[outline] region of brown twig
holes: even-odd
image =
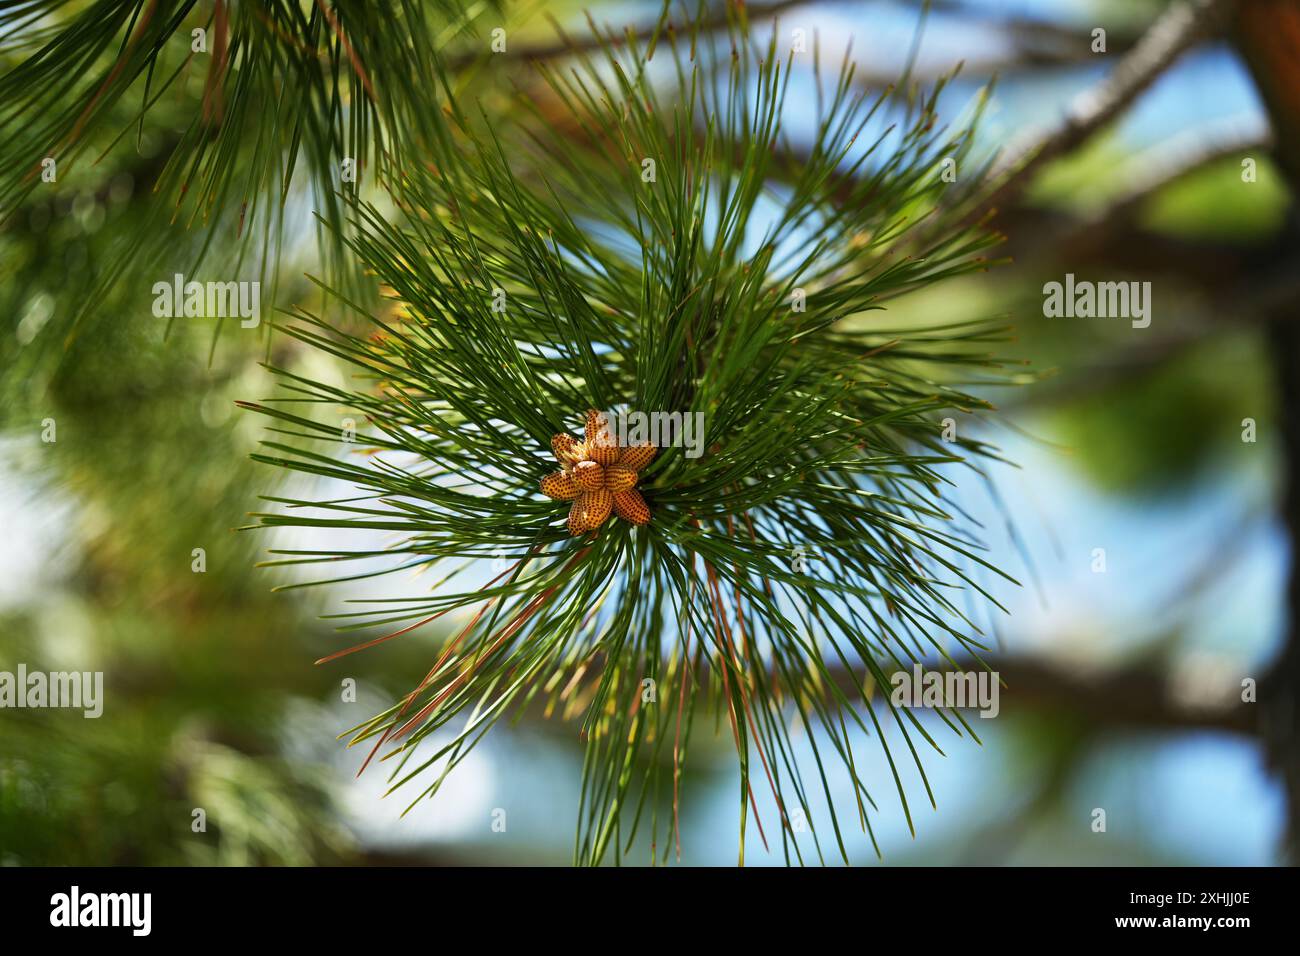
[[[1076,150],[1127,110],[1150,85],[1187,51],[1219,31],[1226,0],[1188,0],[1170,6],[1105,79],[1076,98],[1058,125],[1026,146],[1015,148],[992,169],[990,181],[998,184],[982,201],[971,218],[975,219],[1019,196],[1041,169],[1053,161]]]

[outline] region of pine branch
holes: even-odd
[[[99,0],[71,7],[60,0],[35,0],[0,11],[0,223],[20,213],[46,193],[66,188],[86,168],[141,144],[159,128],[168,148],[148,217],[121,239],[104,276],[74,315],[60,316],[68,339],[117,285],[150,284],[136,272],[185,255],[191,274],[220,252],[225,270],[254,267],[273,298],[277,284],[280,243],[313,213],[332,227],[318,232],[326,273],[357,291],[338,239],[344,211],[341,194],[361,187],[395,188],[405,167],[420,161],[428,142],[443,135],[438,95],[447,88],[439,52],[495,5],[447,0],[404,0],[384,10],[360,0],[323,0],[305,7],[287,0],[250,4],[217,2],[209,11],[192,0]],[[194,73],[204,77],[200,90],[189,81]]]
[[[390,549],[281,555],[280,564],[363,562],[366,576],[423,568],[437,576],[432,592],[385,601],[338,616],[347,630],[384,629],[332,656],[381,645],[458,613],[461,625],[413,692],[352,732],[390,771],[394,787],[432,777],[414,801],[435,795],[448,773],[497,719],[540,699],[554,713],[581,717],[587,751],[575,859],[595,864],[624,852],[642,826],[666,850],[698,708],[711,699],[738,751],[743,840],[758,788],[775,796],[780,817],[753,823],[791,861],[848,855],[826,774],[846,774],[869,839],[875,804],[852,759],[852,737],[866,733],[886,751],[900,808],[910,821],[910,801],[881,722],[890,722],[925,784],[921,748],[939,746],[915,716],[834,686],[830,668],[851,663],[877,676],[926,654],[981,653],[981,630],[957,594],[992,602],[982,576],[999,574],[945,500],[946,466],[997,453],[977,442],[943,443],[938,429],[944,411],[982,406],[965,386],[1006,374],[993,353],[1006,334],[998,323],[890,324],[875,315],[890,296],[982,269],[990,235],[954,225],[912,259],[896,252],[917,221],[938,217],[946,184],[932,174],[939,157],[966,155],[971,130],[944,131],[929,96],[901,120],[854,86],[848,65],[824,84],[815,145],[802,170],[775,186],[789,67],[736,24],[721,41],[695,25],[680,33],[664,20],[645,44],[634,38],[562,71],[540,66],[558,110],[487,125],[450,103],[451,135],[403,182],[400,223],[369,203],[351,202],[349,248],[390,290],[393,306],[365,317],[374,332],[352,331],[295,308],[284,332],[351,365],[358,385],[339,386],[278,369],[286,392],[252,407],[274,423],[258,461],[356,487],[347,497],[275,499],[260,525],[392,533]],[[586,409],[620,406],[704,417],[697,455],[667,446],[637,477],[654,514],[638,526],[615,521],[586,534],[537,491],[558,433],[570,433]],[[812,819],[814,802],[830,809],[834,846],[793,826],[794,811]],[[816,751],[816,779],[793,758],[792,716]],[[476,562],[496,555],[508,565],[483,587],[472,583]],[[336,409],[370,426],[354,443],[340,432]],[[796,546],[818,554],[810,570],[790,563]],[[642,698],[649,680],[660,689],[655,707]]]

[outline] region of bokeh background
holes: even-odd
[[[992,397],[1003,413],[959,424],[998,446],[1008,461],[983,481],[963,473],[962,503],[985,524],[993,560],[1024,584],[996,590],[1011,612],[998,622],[999,666],[1009,684],[998,719],[974,721],[983,743],[955,739],[926,761],[937,809],[920,802],[915,839],[888,800],[875,823],[885,864],[1275,864],[1286,859],[1287,790],[1269,762],[1254,705],[1239,701],[1242,679],[1262,680],[1288,638],[1289,535],[1280,507],[1287,471],[1275,352],[1253,267],[1274,259],[1290,206],[1283,173],[1271,159],[1269,116],[1237,48],[1227,39],[1204,42],[1181,58],[1116,122],[1050,167],[998,217],[1013,262],[891,305],[917,317],[1010,315],[1019,331],[1015,350],[1039,381]],[[582,752],[576,726],[526,717],[495,728],[434,801],[406,809],[403,791],[385,798],[386,778],[334,738],[412,687],[426,669],[440,635],[424,632],[323,668],[311,661],[344,645],[329,619],[352,599],[429,586],[416,578],[345,587],[271,589],[308,579],[255,566],[269,548],[312,547],[311,535],[236,531],[282,477],[248,460],[266,425],[233,404],[272,393],[263,358],[329,376],[328,360],[278,342],[152,319],[147,285],[102,294],[75,336],[61,320],[96,293],[124,232],[142,219],[171,131],[164,108],[133,143],[75,171],[53,197],[37,192],[0,232],[0,669],[103,670],[107,703],[98,721],[60,710],[0,710],[0,864],[566,864],[571,856]],[[1044,133],[1129,50],[1166,5],[1135,0],[955,0],[932,5],[916,47],[915,74],[924,80],[966,62],[942,103],[955,120],[994,74],[998,77],[979,137],[987,152]],[[901,1],[780,4],[780,30],[806,29],[833,64],[850,38],[864,85],[896,78],[916,42],[921,4]],[[725,731],[695,762],[683,796],[682,863],[729,864],[736,860],[735,757]],[[1065,275],[1153,282],[1153,324],[1141,330],[1122,320],[1044,318],[1041,286]],[[278,302],[314,302],[303,273],[320,267],[311,230],[286,246]],[[538,6],[519,7],[509,19],[512,52],[554,42]],[[590,3],[599,22],[646,24],[658,5]],[[584,4],[546,3],[546,10],[581,37]],[[888,767],[870,746],[862,775],[888,792]],[[879,863],[865,836],[849,834],[855,863]],[[775,863],[752,826],[746,863]],[[798,129],[801,75],[795,74],[790,125]],[[192,832],[192,809],[205,809],[207,832]],[[1106,54],[1092,52],[1094,28],[1106,29]],[[1107,832],[1093,832],[1094,807],[1107,810]],[[41,442],[43,420],[56,421],[57,442]],[[193,548],[205,549],[206,572],[191,571]],[[495,808],[508,811],[506,833],[491,828]],[[1254,420],[1257,441],[1243,441],[1243,419]],[[356,702],[344,700],[343,680],[357,682]]]

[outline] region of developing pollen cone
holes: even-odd
[[[586,417],[584,442],[568,434],[558,434],[551,439],[552,450],[562,470],[542,479],[540,489],[548,498],[573,502],[567,523],[570,534],[578,535],[597,529],[612,513],[634,525],[645,525],[652,519],[648,506],[636,487],[640,473],[654,458],[657,449],[652,445],[620,446],[609,432],[607,416],[595,410],[589,410]]]

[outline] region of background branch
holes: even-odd
[[[1219,32],[1225,0],[1193,0],[1173,5],[1154,23],[1134,47],[1101,83],[1077,96],[1060,124],[1028,145],[1015,149],[995,166],[990,178],[999,184],[982,202],[979,211],[991,210],[1017,197],[1041,169],[1053,161],[1076,150],[1130,107],[1147,88],[1189,49]]]
[[[1053,714],[1083,722],[1094,731],[1119,729],[1138,731],[1213,731],[1252,736],[1258,732],[1258,722],[1254,705],[1240,702],[1197,707],[1181,700],[1165,674],[1153,667],[1142,665],[1084,673],[1067,671],[1061,666],[1029,657],[1001,657],[989,662],[1005,684],[999,695],[1002,716],[1028,711]],[[839,686],[847,689],[861,682],[857,676],[841,672],[836,675]],[[960,662],[962,671],[983,670],[977,662]],[[945,674],[952,668],[934,669]]]

